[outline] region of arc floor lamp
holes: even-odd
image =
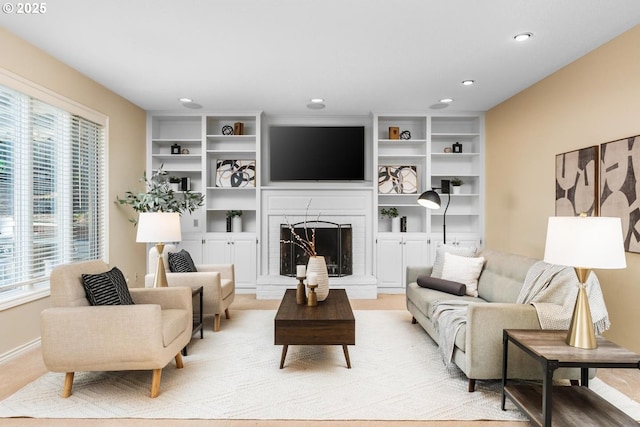
[[[432,189],[422,193],[418,199],[418,203],[428,209],[439,209],[442,205],[440,195],[434,190],[441,190],[441,194],[448,194],[447,203],[443,215],[443,243],[446,244],[446,214],[451,200],[450,191],[450,180],[441,180],[441,187],[433,187]]]

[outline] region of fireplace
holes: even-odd
[[[340,224],[324,221],[311,221],[306,223],[306,230],[304,222],[298,223],[292,225],[294,232],[303,238],[308,234],[310,240],[312,231],[315,228],[317,254],[325,257],[329,277],[341,277],[353,274],[352,245],[352,229],[351,224]],[[291,230],[287,224],[280,224],[280,275],[296,277],[296,265],[307,265],[308,257],[302,248],[294,244],[282,243],[282,241],[292,241],[292,235]]]

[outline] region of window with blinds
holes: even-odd
[[[40,285],[48,286],[49,275],[53,267],[59,264],[82,260],[103,258],[105,243],[104,181],[106,173],[103,169],[105,150],[104,131],[102,126],[24,94],[0,85],[0,300],[15,289],[28,289]]]

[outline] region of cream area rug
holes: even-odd
[[[341,346],[290,346],[284,369],[279,369],[281,346],[274,346],[274,310],[240,310],[232,312],[232,319],[224,323],[220,332],[205,331],[204,339],[194,336],[184,360],[184,369],[177,370],[173,361],[163,371],[160,395],[155,399],[148,398],[151,380],[151,371],[107,372],[77,372],[75,378],[72,397],[65,399],[59,397],[65,374],[48,373],[0,403],[0,417],[82,418],[256,419],[371,420],[525,420],[524,416],[509,402],[507,412],[500,409],[500,382],[479,381],[475,393],[467,393],[467,379],[461,372],[444,368],[438,348],[420,326],[410,324],[410,313],[403,311],[356,311],[356,345],[349,347],[352,369],[347,369]],[[634,413],[630,415],[640,418],[640,405],[600,382],[594,380],[593,385]]]

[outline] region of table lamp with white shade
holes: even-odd
[[[596,337],[586,290],[586,282],[591,269],[620,269],[626,267],[626,262],[621,223],[620,218],[606,217],[589,217],[584,214],[574,217],[549,217],[545,249],[544,261],[548,263],[573,267],[576,272],[579,283],[578,293],[566,341],[568,345],[585,349],[593,349],[597,347]]]
[[[137,236],[136,242],[155,243],[158,259],[154,282],[154,287],[164,287],[168,286],[163,258],[163,254],[164,244],[168,242],[176,242],[181,241],[181,237],[180,214],[171,212],[145,212],[139,214]]]

